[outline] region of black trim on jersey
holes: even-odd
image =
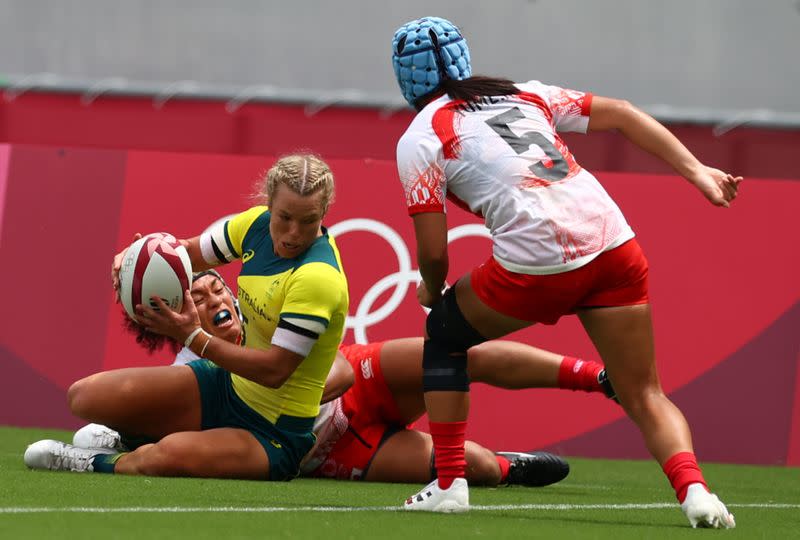
[[[232,262],[227,260],[227,259],[219,248],[214,239],[212,234],[210,239],[211,241],[211,246],[215,254],[219,261],[227,263]]]
[[[223,229],[223,235],[227,245],[230,251],[233,255],[235,260],[241,258],[241,255],[238,254],[231,241],[230,236],[228,230],[229,221],[225,221]]]
[[[314,332],[313,331],[291,323],[282,318],[281,318],[278,323],[277,327],[287,330],[305,337],[310,338],[315,340],[319,338],[319,334]]]

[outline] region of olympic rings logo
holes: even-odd
[[[378,235],[386,241],[394,251],[397,259],[398,271],[381,278],[367,290],[357,307],[354,315],[347,315],[346,327],[353,329],[356,343],[368,343],[367,329],[389,317],[400,305],[405,297],[411,284],[416,287],[422,279],[418,269],[412,269],[410,252],[405,242],[397,232],[386,224],[375,220],[362,218],[352,218],[328,227],[329,234],[337,238],[351,232],[365,232]],[[487,230],[482,224],[466,224],[448,230],[448,245],[457,240],[468,237],[492,238]],[[378,297],[394,286],[392,294],[382,306],[372,311],[373,305]]]

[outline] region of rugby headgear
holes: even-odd
[[[457,27],[447,20],[436,17],[426,17],[406,23],[395,32],[392,43],[392,58],[395,74],[404,98],[413,106],[416,100],[437,89],[441,82],[448,79],[461,80],[471,77],[471,67],[469,51],[466,42]]]

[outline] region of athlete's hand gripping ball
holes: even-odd
[[[122,303],[129,317],[139,323],[139,315],[136,310],[137,305],[151,302],[151,307],[155,306],[150,298],[158,296],[175,311],[181,311],[186,290],[191,289],[192,279],[192,270],[190,258],[186,249],[174,236],[166,233],[152,233],[137,240],[125,251],[118,274],[119,284],[119,294]]]
[[[172,310],[159,296],[152,296],[151,303],[155,305],[155,309],[147,304],[136,305],[137,318],[143,326],[152,332],[168,336],[179,343],[183,343],[195,329],[201,327],[200,317],[189,290],[185,290],[182,308],[180,312]]]

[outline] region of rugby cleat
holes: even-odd
[[[556,483],[567,477],[570,469],[569,464],[561,458],[548,452],[533,452],[529,453],[511,452],[497,452],[496,455],[509,459],[510,465],[506,481],[506,485],[519,485],[533,487],[541,487]]]
[[[599,372],[597,376],[597,380],[607,398],[611,399],[617,403],[619,403],[616,393],[612,385],[605,368]]]
[[[104,425],[91,423],[76,431],[73,437],[73,445],[82,448],[105,448],[119,452],[123,452],[128,450],[122,442],[120,434],[116,431]]]
[[[93,472],[93,461],[96,456],[103,454],[116,454],[115,450],[100,448],[89,449],[81,448],[54,440],[42,440],[28,446],[24,454],[24,464],[32,469],[39,469],[61,471],[84,472]]]
[[[469,494],[467,482],[464,478],[456,478],[448,489],[444,490],[438,486],[438,481],[435,479],[423,489],[414,495],[405,500],[403,508],[410,511],[423,511],[445,513],[461,513],[469,510]]]
[[[687,496],[680,506],[693,528],[697,528],[732,529],[736,526],[733,514],[729,513],[726,507],[715,494],[709,493],[702,484],[697,483],[689,485],[687,492]]]

